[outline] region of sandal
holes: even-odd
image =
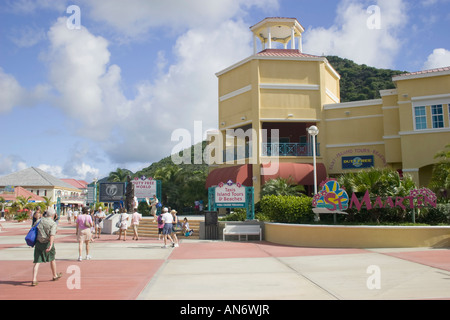
[[[62,273],[58,273],[56,277],[53,278],[53,281],[57,281],[58,280],[62,277]]]
[[[31,286],[37,286],[38,284],[37,280],[36,282],[32,281]]]

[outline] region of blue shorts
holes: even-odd
[[[165,223],[163,229],[163,234],[166,235],[170,235],[172,232],[172,227],[173,229],[172,223]]]

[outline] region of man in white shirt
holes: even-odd
[[[173,218],[172,214],[169,213],[167,208],[164,208],[162,211],[162,219],[164,223],[163,230],[164,245],[163,248],[166,248],[167,246],[167,239],[169,238],[172,243],[174,243],[174,242],[171,236],[173,223]]]

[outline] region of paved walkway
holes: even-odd
[[[425,248],[393,249],[323,249],[290,247],[264,242],[246,242],[191,240],[183,240],[178,248],[161,248],[161,241],[150,238],[132,242],[130,234],[125,242],[116,240],[117,236],[105,235],[91,244],[92,260],[77,261],[78,256],[74,225],[63,221],[60,225],[56,241],[57,270],[63,273],[63,278],[56,282],[51,281],[50,265],[42,264],[40,268],[37,287],[31,287],[33,249],[26,246],[24,239],[30,223],[2,222],[3,229],[0,233],[0,300],[54,300],[191,300],[289,300],[430,299],[450,299],[450,250]]]

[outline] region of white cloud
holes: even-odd
[[[46,39],[46,35],[44,29],[28,26],[23,27],[14,29],[10,32],[9,37],[14,44],[21,48],[29,48]]]
[[[21,104],[25,91],[20,85],[18,81],[16,80],[14,76],[5,73],[0,66],[0,114],[10,111],[14,107]]]
[[[311,28],[305,33],[304,52],[319,55],[336,55],[341,57],[350,59],[356,62],[382,68],[388,68],[393,66],[393,62],[400,48],[401,42],[397,34],[400,29],[405,26],[408,18],[406,12],[406,7],[403,0],[379,0],[374,3],[369,3],[365,1],[351,0],[342,0],[338,6],[337,15],[333,26],[329,28]],[[372,10],[368,10],[370,5],[376,5],[379,10],[379,14]],[[378,21],[380,22],[379,27],[373,28],[367,26]]]
[[[116,32],[122,35],[133,39],[137,39],[143,36],[156,37],[151,31],[147,34],[150,29],[163,26],[169,30],[165,30],[166,34],[173,31],[177,33],[183,32],[185,28],[194,28],[199,26],[208,27],[214,27],[226,20],[237,17],[235,15],[245,15],[245,10],[254,7],[258,7],[264,9],[274,9],[278,8],[278,0],[216,0],[212,1],[208,0],[171,0],[159,1],[137,0],[127,0],[125,6],[123,0],[96,1],[84,0],[83,3],[91,9],[89,14],[92,19],[105,23]]]
[[[8,155],[8,156],[0,154],[0,175],[5,175],[18,171],[25,169],[27,167],[25,163],[22,159],[21,157],[14,155]]]
[[[450,51],[443,48],[438,48],[433,51],[433,53],[428,56],[428,58],[423,67],[424,70],[433,69],[442,67],[446,67],[450,66]]]
[[[150,163],[168,155],[177,143],[170,141],[172,132],[179,128],[185,128],[193,133],[194,121],[203,121],[204,130],[217,127],[217,80],[215,73],[251,54],[251,33],[248,25],[239,19],[251,6],[266,7],[277,7],[277,0],[256,1],[226,0],[209,1],[201,0],[183,1],[144,1],[136,0],[128,2],[113,0],[105,1],[86,2],[86,6],[93,7],[91,15],[100,21],[106,21],[115,32],[126,36],[151,32],[151,28],[184,26],[177,32],[178,38],[173,47],[173,59],[169,61],[161,51],[156,62],[159,72],[146,82],[125,85],[135,87],[135,97],[125,97],[120,66],[112,63],[108,39],[95,34],[82,25],[80,30],[70,30],[66,24],[67,17],[60,17],[46,34],[50,45],[42,57],[48,68],[49,79],[47,85],[38,86],[32,93],[28,92],[27,101],[43,99],[66,114],[68,121],[67,129],[88,139],[95,140],[112,163],[127,165],[134,163]],[[99,174],[96,164],[92,165],[87,151],[76,149],[78,156],[69,158],[64,166],[41,164],[50,172],[61,177],[75,177],[89,180]],[[0,71],[0,88],[11,88],[0,92],[0,106],[6,111],[17,105],[20,96],[26,96],[16,79]],[[22,1],[26,9],[28,1]],[[86,13],[82,6],[82,16]]]

